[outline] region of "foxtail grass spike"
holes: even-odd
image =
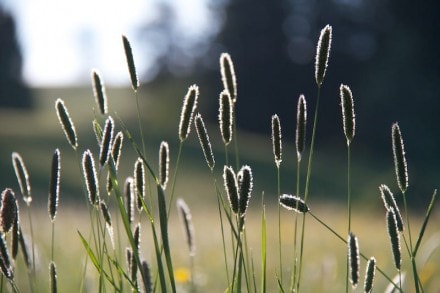
[[[372,292],[375,274],[376,268],[376,259],[373,257],[371,257],[367,263],[365,277],[364,288],[364,292],[366,293],[370,293]]]
[[[165,190],[168,182],[169,176],[169,146],[167,142],[163,141],[162,141],[160,145],[159,152],[159,174],[160,186],[161,184],[163,190]]]
[[[343,122],[343,128],[345,136],[347,141],[347,145],[351,145],[350,144],[355,135],[355,117],[354,104],[352,92],[348,86],[341,84],[340,87],[340,95],[342,112]]]
[[[4,276],[9,280],[13,280],[14,276],[8,251],[7,250],[4,233],[0,233],[0,268]]]
[[[70,117],[67,109],[64,104],[64,102],[62,99],[58,98],[55,103],[55,106],[58,118],[67,139],[69,143],[75,151],[78,146],[77,137],[74,125]]]
[[[18,216],[18,207],[15,195],[12,189],[7,188],[2,191],[1,198],[0,218],[1,222],[0,222],[3,233],[8,233],[12,228]]]
[[[195,255],[195,243],[194,228],[192,222],[192,218],[191,213],[189,208],[183,199],[178,199],[176,202],[178,213],[182,223],[184,229],[186,240],[188,245],[190,257]]]
[[[144,285],[144,287],[145,293],[152,293],[153,291],[153,285],[151,277],[151,271],[147,261],[142,261],[142,265],[141,269],[143,272],[143,274],[146,278]]]
[[[124,136],[123,134],[120,130],[116,135],[113,142],[111,154],[115,164],[115,168],[117,171],[119,166],[120,156],[122,151]],[[112,190],[113,188],[110,173],[109,171],[107,178],[107,191],[109,195]]]
[[[50,264],[50,269],[49,267],[50,273],[50,292],[53,293],[57,293],[57,277],[56,266],[54,262],[52,261]]]
[[[99,72],[95,69],[93,69],[92,72],[92,79],[94,95],[99,109],[101,114],[107,114],[108,109],[107,102],[107,97],[106,95],[104,83]]]
[[[352,233],[350,232],[349,234],[347,244],[348,242],[348,253],[350,269],[350,274],[351,278],[350,279],[353,289],[357,287],[359,280],[360,261],[359,256],[359,246],[357,237]]]
[[[220,94],[219,103],[220,104],[219,109],[219,120],[220,130],[223,141],[226,146],[232,141],[233,117],[233,113],[234,105],[230,95],[227,90],[223,90]]]
[[[233,63],[231,57],[228,53],[222,53],[220,57],[220,66],[223,85],[225,90],[227,90],[229,93],[234,104],[236,102],[237,98],[237,85],[235,71]]]
[[[407,164],[405,154],[404,145],[401,133],[400,128],[397,122],[392,125],[392,143],[394,163],[398,186],[403,193],[405,192],[408,186],[408,177]]]
[[[11,249],[12,259],[15,261],[18,253],[19,243],[19,237],[20,229],[19,225],[20,225],[19,221],[19,217],[18,214],[12,228],[11,239]]]
[[[310,210],[306,203],[303,200],[296,196],[287,194],[282,194],[279,199],[281,206],[289,210],[292,210],[298,213],[306,213]]]
[[[88,195],[89,200],[92,205],[97,205],[99,202],[99,185],[96,172],[94,159],[92,154],[90,150],[86,150],[83,155],[82,163],[84,179],[85,179]]]
[[[106,227],[110,237],[113,247],[114,247],[113,229],[111,217],[110,212],[107,205],[106,204],[103,200],[101,200],[99,206],[100,204],[100,209],[103,217],[106,224]]]
[[[303,152],[305,148],[306,134],[307,112],[306,100],[304,95],[300,95],[297,105],[296,135],[295,139],[296,145],[297,157],[298,161],[301,161],[302,155]]]
[[[329,56],[331,48],[332,36],[332,28],[330,25],[326,25],[321,31],[317,46],[317,50],[315,60],[315,79],[318,87],[321,87],[324,78],[327,70]]]
[[[137,286],[137,279],[138,265],[136,260],[135,253],[140,254],[140,236],[141,238],[140,231],[140,223],[138,223],[135,227],[133,234],[134,243],[136,248],[136,251],[132,250],[131,253],[131,262],[130,260],[131,268],[130,266],[131,278],[132,282]]]
[[[48,204],[48,208],[49,214],[51,221],[54,221],[56,216],[59,198],[60,175],[61,173],[61,161],[60,152],[57,148],[53,155],[52,159],[51,174],[49,190]]]
[[[198,135],[199,141],[201,146],[207,163],[210,169],[213,170],[213,169],[215,165],[215,161],[210,141],[208,133],[202,117],[199,112],[195,117],[195,127]]]
[[[386,216],[388,232],[390,239],[393,256],[395,268],[400,271],[401,267],[401,254],[400,237],[399,232],[397,227],[397,223],[395,213],[393,208],[390,208],[387,212]]]
[[[396,218],[398,230],[402,233],[404,229],[403,220],[400,211],[395,200],[394,196],[390,190],[386,185],[382,184],[379,188],[384,205],[387,211],[388,210],[393,207]]]
[[[274,157],[275,163],[278,169],[282,161],[282,139],[281,126],[280,121],[278,115],[274,114],[276,115],[273,115],[271,121],[272,137],[272,141]]]
[[[29,178],[29,174],[22,158],[20,154],[16,152],[12,152],[12,161],[17,180],[19,184],[20,190],[23,197],[23,199],[26,203],[28,205],[31,203],[32,199],[31,191],[31,187]]]
[[[252,193],[253,185],[253,177],[251,168],[249,166],[245,165],[240,170],[237,175],[238,190],[239,200],[239,214],[241,218],[244,218],[247,210],[249,201]]]
[[[109,116],[106,120],[104,128],[102,142],[101,142],[99,158],[99,163],[101,168],[107,163],[111,153],[112,144],[113,142],[114,126],[114,122],[113,118]]]
[[[236,214],[238,214],[239,210],[239,204],[238,187],[237,178],[235,173],[232,167],[224,166],[223,176],[225,189],[232,211]]]
[[[190,86],[186,95],[185,95],[181,113],[179,127],[179,138],[181,142],[187,139],[190,132],[191,125],[193,118],[196,107],[197,109],[197,104],[199,93],[199,89],[197,85]]]
[[[143,164],[142,158],[138,158],[135,164],[134,169],[134,177],[133,175],[134,181],[133,179],[134,184],[133,188],[134,192],[134,197],[136,198],[137,206],[138,211],[141,212],[143,207],[143,206],[142,202],[145,197],[145,168]]]
[[[125,183],[124,188],[125,208],[126,206],[127,215],[129,223],[132,223],[134,214],[134,204],[133,200],[134,196],[133,197],[134,189],[134,181],[133,177],[127,177]]]
[[[125,35],[122,35],[122,39],[128,67],[132,86],[133,90],[137,91],[138,87],[139,87],[139,83],[137,75],[133,56],[132,49],[130,43]]]

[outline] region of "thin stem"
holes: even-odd
[[[53,220],[51,224],[52,224],[51,239],[51,260],[54,261],[54,242],[55,236],[54,238],[55,230],[55,223]]]
[[[173,183],[172,183],[170,199],[168,204],[167,219],[169,219],[170,212],[171,206],[173,200],[175,189],[175,188],[179,166],[181,155],[183,145],[183,141],[180,141],[177,158],[176,160],[176,164],[173,177]]]
[[[347,199],[348,219],[348,227],[347,236],[351,231],[351,178],[350,178],[351,154],[350,143],[348,143],[347,146]],[[346,268],[346,293],[348,293],[349,284],[349,257],[347,253]]]
[[[296,285],[297,277],[297,259],[298,253],[297,248],[298,236],[297,238],[298,226],[298,214],[294,212],[294,247],[293,266],[291,278],[291,290],[289,291],[293,292]],[[299,196],[300,190],[300,169],[301,161],[300,158],[297,162],[297,166],[296,187],[296,195]]]
[[[234,110],[233,116],[234,114],[233,122],[234,120],[233,127],[233,135],[235,154],[236,164],[236,168],[238,171],[240,164],[239,153],[238,140],[236,122],[236,115]]]
[[[282,245],[281,226],[281,215],[280,204],[278,204],[278,239],[279,259],[279,263],[280,277],[280,281],[282,285],[283,279],[283,274],[282,255]],[[277,164],[277,196],[279,199],[280,193],[280,168]]]
[[[405,214],[407,224],[410,248],[410,256],[412,263],[413,261],[413,250],[411,229],[410,225],[408,208],[407,207],[406,192],[402,192],[403,200],[404,204]],[[420,291],[418,276],[416,269],[417,268],[413,265],[412,267],[414,280],[415,289],[416,293],[419,293]]]
[[[140,135],[141,137],[143,154],[146,155],[146,149],[144,139],[143,130],[141,120],[140,107],[138,95],[138,91],[136,90],[134,90],[135,98],[136,101],[137,115],[138,122]]]

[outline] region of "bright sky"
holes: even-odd
[[[89,83],[91,69],[96,68],[100,71],[106,84],[128,84],[129,80],[121,38],[122,33],[126,35],[131,42],[138,71],[142,72],[149,68],[154,60],[148,57],[153,55],[151,49],[141,47],[141,43],[135,38],[136,30],[158,18],[157,3],[165,1],[172,3],[173,0],[27,0],[0,0],[15,17],[17,26],[19,40],[22,50],[24,65],[23,72],[25,81],[34,86],[63,85],[72,84]],[[208,26],[210,14],[204,0],[180,0],[173,4],[177,14],[177,21],[180,27],[184,28],[189,36],[197,36]]]

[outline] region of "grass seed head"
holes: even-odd
[[[280,165],[282,160],[282,139],[281,126],[280,121],[278,115],[274,114],[276,115],[273,115],[271,120],[272,140],[273,150],[275,163],[277,167],[278,169]]]
[[[400,128],[397,122],[392,125],[392,145],[395,170],[398,185],[403,194],[405,192],[408,186],[408,177],[407,164],[405,154],[404,145],[401,133]]]
[[[249,166],[245,165],[240,170],[237,174],[238,191],[239,199],[238,197],[239,209],[239,214],[241,218],[244,218],[247,210],[249,201],[251,197],[253,186],[253,177],[251,168]]]
[[[193,118],[196,107],[197,109],[197,104],[199,93],[199,89],[197,85],[190,86],[186,95],[185,95],[181,113],[179,127],[179,138],[181,142],[187,139],[190,132],[191,125]]]
[[[297,109],[296,134],[295,138],[297,155],[298,162],[301,161],[302,155],[303,152],[305,148],[306,134],[307,112],[306,100],[304,95],[300,95],[299,100],[298,98]]]
[[[185,235],[187,242],[190,256],[194,256],[196,248],[195,247],[195,241],[194,228],[192,222],[192,218],[191,213],[189,208],[183,199],[178,199],[176,202],[178,213],[182,223],[184,229]]]
[[[12,228],[17,219],[18,215],[18,206],[16,200],[15,195],[12,189],[7,188],[2,191],[1,197],[1,205],[0,212],[1,226],[3,233],[8,233]]]
[[[92,69],[92,79],[94,95],[99,109],[101,114],[107,114],[108,109],[107,104],[107,97],[105,91],[105,87],[100,74],[96,69]]]
[[[284,194],[279,197],[280,205],[289,210],[292,210],[298,213],[306,213],[310,210],[306,203],[301,199],[297,196],[286,194]]]
[[[57,279],[56,266],[54,262],[52,261],[50,264],[49,270],[50,272],[50,291],[51,293],[55,293],[58,292],[57,289]]]
[[[341,84],[340,87],[340,91],[341,105],[343,121],[343,128],[345,136],[347,141],[347,145],[351,145],[350,144],[355,135],[355,118],[354,103],[352,93],[349,87],[345,85]]]
[[[141,158],[138,158],[135,163],[134,170],[134,181],[133,179],[134,185],[133,187],[134,191],[134,195],[137,200],[137,207],[139,212],[141,212],[143,207],[142,201],[144,200],[145,196],[145,184],[146,186],[145,177],[145,168],[143,162]]]
[[[28,205],[30,204],[32,200],[31,189],[29,174],[22,158],[20,154],[16,152],[12,152],[12,161],[15,173],[20,189],[23,199],[26,203]]]
[[[99,185],[96,172],[94,159],[92,154],[90,150],[86,150],[83,155],[82,164],[83,170],[83,174],[86,184],[88,195],[89,200],[92,205],[98,205],[99,201]]]
[[[403,220],[400,211],[395,200],[394,196],[388,187],[384,184],[381,184],[379,188],[384,205],[387,211],[391,208],[393,208],[396,218],[398,230],[402,233],[404,229]]]
[[[102,142],[101,142],[99,158],[99,163],[101,168],[108,162],[111,152],[112,145],[113,141],[114,129],[114,121],[113,119],[110,115],[106,120],[104,128]]]
[[[11,249],[12,259],[15,261],[18,253],[19,243],[19,237],[20,229],[19,225],[20,225],[19,221],[19,217],[17,214],[17,217],[14,223],[12,228],[11,239]]]
[[[60,174],[61,176],[61,161],[60,152],[57,148],[54,153],[52,158],[51,173],[49,191],[48,203],[48,207],[49,215],[52,221],[54,221],[56,216],[59,198]]]
[[[371,257],[367,263],[365,277],[364,288],[364,292],[367,293],[368,293],[372,292],[375,274],[376,268],[376,259],[373,257]]]
[[[386,216],[388,232],[390,239],[395,268],[400,271],[401,267],[401,254],[400,237],[399,232],[397,227],[397,223],[395,213],[393,208],[391,208],[387,211]]]
[[[106,204],[102,199],[99,204],[102,215],[106,224],[106,227],[109,234],[112,245],[114,248],[114,239],[113,230],[112,221],[111,217],[110,212],[107,205]]]
[[[132,223],[134,215],[134,195],[133,197],[134,191],[134,181],[133,177],[128,177],[125,182],[124,189],[124,193],[125,205],[128,219],[129,223]]]
[[[228,91],[224,90],[220,93],[219,104],[220,104],[219,109],[219,120],[220,130],[223,141],[226,146],[232,141],[232,135],[233,129],[232,131],[233,121],[233,114],[234,104]]]
[[[237,178],[235,173],[232,167],[226,166],[224,166],[223,176],[225,189],[232,211],[236,214],[238,213],[239,209],[239,204],[238,187]]]
[[[224,89],[228,91],[233,102],[234,103],[236,102],[237,98],[237,85],[235,71],[233,63],[231,57],[228,53],[222,53],[220,57],[220,65],[222,81],[223,83]]]
[[[358,240],[357,238],[354,234],[350,232],[348,238],[348,253],[350,269],[350,274],[351,278],[350,279],[353,289],[357,287],[359,280],[359,266],[360,268],[359,249]]]
[[[153,292],[153,285],[151,277],[151,271],[147,261],[142,261],[141,268],[141,269],[143,272],[143,274],[141,275],[145,276],[144,288],[145,292],[145,293],[149,293]]]
[[[317,46],[317,50],[315,60],[315,80],[319,88],[321,86],[327,69],[329,56],[331,48],[332,36],[332,28],[330,25],[326,25],[321,31]]]
[[[13,268],[12,268],[10,259],[6,244],[4,233],[0,233],[0,268],[3,274],[8,280],[12,280],[14,279]]]
[[[69,143],[75,151],[78,146],[77,137],[74,125],[70,117],[67,109],[64,104],[64,102],[62,99],[58,98],[55,103],[55,106],[58,118],[61,125],[64,131],[66,137]]]
[[[124,136],[123,134],[120,130],[116,135],[113,142],[111,153],[111,155],[114,161],[116,170],[118,170],[119,165],[120,157],[122,151]],[[113,188],[111,178],[110,172],[108,172],[107,179],[107,193],[110,194]]]
[[[167,142],[163,141],[162,141],[160,145],[159,152],[159,180],[163,190],[165,190],[169,179],[169,146]]]
[[[131,82],[133,90],[137,91],[137,90],[139,86],[139,81],[137,76],[136,69],[134,61],[132,49],[129,41],[125,35],[122,35],[122,39],[126,58],[127,63],[129,71]]]
[[[199,112],[195,117],[195,127],[198,135],[199,141],[201,146],[207,163],[210,169],[213,170],[213,169],[215,165],[215,161],[210,141],[208,133],[202,117]]]

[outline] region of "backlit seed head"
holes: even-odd
[[[12,228],[17,219],[18,215],[18,207],[15,195],[12,189],[6,188],[1,194],[1,199],[0,218],[1,222],[0,222],[3,233],[9,232]]]
[[[345,136],[346,136],[347,144],[349,146],[355,134],[355,120],[354,103],[352,93],[349,87],[345,85],[341,84],[340,89],[341,106],[342,110],[343,124],[343,128]]]
[[[144,287],[146,293],[150,293],[153,292],[153,285],[151,277],[151,271],[147,261],[142,261],[142,268],[143,274],[141,275],[145,276]]]
[[[159,152],[159,180],[163,190],[167,189],[166,188],[169,177],[169,146],[167,142],[163,141],[162,141],[160,145]]]
[[[395,267],[398,270],[402,269],[401,268],[401,254],[400,237],[399,232],[397,227],[397,223],[395,213],[393,208],[390,208],[387,212],[386,216],[388,232],[390,239],[392,251]]]
[[[195,243],[194,228],[192,222],[192,218],[191,213],[189,208],[183,199],[178,199],[176,203],[178,211],[185,233],[190,255],[193,256],[195,255]]]
[[[226,146],[231,142],[232,138],[233,114],[234,104],[228,91],[224,90],[220,93],[219,104],[220,104],[219,111],[219,120],[220,130],[223,141]]]
[[[332,28],[330,25],[326,25],[321,31],[317,46],[317,50],[315,60],[315,80],[319,88],[321,86],[327,69],[329,56],[331,48],[332,36]]]
[[[118,170],[119,163],[123,145],[123,141],[124,137],[123,133],[120,130],[115,137],[113,143],[111,153],[111,155],[114,161],[116,170]],[[110,172],[108,172],[107,179],[107,193],[110,194],[113,188],[112,182],[111,179]]]
[[[245,165],[240,170],[237,174],[238,191],[239,199],[239,213],[240,217],[244,218],[245,216],[249,201],[251,197],[253,186],[253,177],[251,168],[249,166]]]
[[[350,280],[353,288],[356,288],[359,281],[359,266],[360,268],[359,249],[358,240],[357,238],[354,234],[350,232],[348,239],[348,253],[350,269],[350,276],[351,276]]]
[[[300,95],[297,106],[296,137],[295,137],[297,156],[298,161],[301,161],[302,155],[303,152],[305,148],[306,134],[307,112],[306,101],[304,95]]]
[[[405,192],[408,186],[408,177],[407,164],[405,154],[404,145],[400,129],[397,122],[392,125],[392,145],[395,170],[398,185],[403,194]]]
[[[213,170],[213,169],[215,165],[215,161],[210,141],[202,116],[201,116],[199,112],[195,117],[195,125],[199,140],[201,146],[207,163],[210,169]]]
[[[103,115],[107,113],[107,97],[105,91],[105,87],[99,72],[95,69],[93,69],[92,72],[92,79],[94,95],[99,109],[101,114],[103,114]]]
[[[10,259],[6,244],[5,239],[4,233],[0,233],[0,269],[4,276],[9,280],[13,280],[14,278],[13,270]]]
[[[12,156],[12,161],[15,173],[20,189],[23,199],[26,203],[28,205],[30,204],[32,200],[31,191],[31,187],[30,183],[29,174],[22,158],[19,153],[13,151]]]
[[[111,217],[110,212],[107,205],[106,204],[103,200],[101,200],[99,205],[103,217],[106,224],[106,227],[109,234],[112,245],[114,248],[114,243],[113,230]]]
[[[185,95],[181,113],[179,127],[179,138],[181,142],[187,139],[188,135],[189,135],[192,122],[195,110],[197,107],[197,102],[199,94],[199,89],[197,85],[190,86],[186,95]]]
[[[145,195],[145,168],[143,162],[141,158],[138,158],[135,163],[134,170],[133,183],[134,181],[133,191],[134,189],[134,195],[137,201],[137,207],[139,212],[142,211],[143,205],[142,203],[144,199]]]
[[[287,194],[284,194],[279,197],[280,205],[289,210],[292,210],[298,213],[305,213],[309,211],[310,210],[306,203],[303,200],[296,196]]]
[[[372,292],[375,274],[376,268],[376,259],[373,257],[371,257],[367,263],[366,271],[365,275],[364,290],[365,293],[369,293]]]
[[[75,150],[78,146],[77,137],[74,125],[70,117],[67,109],[64,104],[64,102],[62,99],[58,98],[55,103],[55,107],[59,121],[62,127],[66,137],[69,143],[72,147]]]
[[[231,57],[228,53],[222,53],[220,57],[220,65],[222,81],[223,83],[224,89],[228,91],[233,102],[234,103],[236,102],[237,98],[237,85],[235,71],[233,63]]]
[[[139,86],[139,82],[136,71],[132,50],[130,43],[125,35],[122,35],[122,39],[128,67],[132,86],[133,90],[137,91],[137,90]]]
[[[278,115],[274,114],[276,115],[273,115],[271,121],[272,137],[272,141],[274,157],[276,166],[279,168],[280,165],[282,160],[282,137],[280,121]]]
[[[124,188],[124,192],[125,206],[129,223],[132,223],[134,214],[134,195],[133,197],[134,191],[134,181],[133,177],[128,177],[125,182]]]
[[[237,178],[235,173],[232,167],[226,166],[224,166],[224,170],[223,174],[224,184],[227,196],[230,203],[231,208],[234,213],[237,214],[239,210],[239,204],[238,187]]]
[[[99,163],[101,168],[107,163],[111,153],[112,144],[113,140],[114,128],[114,122],[113,118],[109,116],[106,120],[103,133],[103,136],[100,148]]]
[[[51,221],[54,221],[56,216],[59,198],[60,174],[61,176],[61,161],[60,152],[57,148],[53,155],[52,159],[51,174],[49,190],[48,204],[48,208],[49,214]]]
[[[54,262],[52,261],[50,264],[49,270],[50,272],[50,291],[51,293],[55,293],[58,292],[57,289],[57,279],[56,266]]]
[[[390,190],[386,185],[382,184],[379,188],[384,205],[387,211],[391,208],[393,208],[395,213],[397,224],[398,230],[402,233],[404,229],[403,220],[400,211],[395,200],[394,196]]]
[[[97,205],[99,202],[99,185],[96,172],[94,159],[92,154],[90,150],[86,150],[83,155],[82,163],[83,173],[86,184],[88,195],[89,200],[92,205]]]

